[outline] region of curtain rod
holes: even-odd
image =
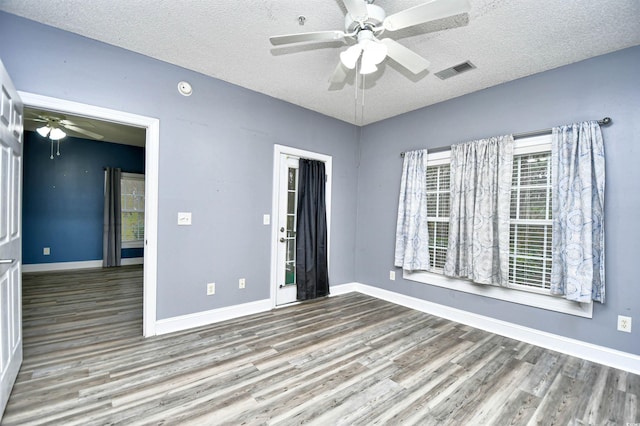
[[[552,133],[552,128],[538,130],[512,134],[515,139],[520,139],[528,137],[539,136]],[[612,120],[610,117],[606,117],[597,121],[601,126],[610,124]],[[440,152],[448,150],[452,147],[449,146],[441,147],[428,150],[431,153]],[[404,158],[405,152],[401,152],[399,157]]]

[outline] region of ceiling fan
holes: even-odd
[[[37,129],[38,133],[45,137],[49,136],[50,138],[55,140],[63,138],[66,134],[61,137],[56,137],[61,135],[59,131],[65,129],[75,133],[84,135],[94,139],[102,140],[104,136],[83,128],[78,124],[61,116],[38,114],[34,114],[25,117],[26,120],[39,123],[43,123],[43,125]],[[84,127],[89,126],[89,124],[85,122]],[[43,128],[42,132],[39,131]]]
[[[40,136],[51,139],[51,154],[50,158],[53,159],[53,149],[54,141],[58,142],[57,155],[60,156],[60,148],[59,146],[60,140],[68,135],[64,130],[70,131],[93,139],[100,140],[104,139],[104,136],[81,127],[76,123],[61,116],[49,115],[33,113],[27,113],[24,119],[36,123],[41,123],[35,130]],[[82,126],[91,126],[88,122]]]
[[[392,39],[379,37],[386,31],[391,32],[432,21],[468,12],[470,8],[468,0],[432,0],[388,16],[381,7],[373,4],[373,0],[341,0],[347,9],[344,30],[321,31],[274,36],[270,37],[271,45],[278,46],[295,43],[312,42],[356,41],[356,43],[340,53],[340,61],[330,81],[332,83],[342,83],[347,77],[347,70],[355,69],[359,65],[359,73],[364,75],[375,72],[378,65],[388,57],[414,74],[418,74],[428,69],[430,63],[426,59]]]

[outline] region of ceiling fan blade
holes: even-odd
[[[430,66],[430,62],[401,44],[389,38],[386,38],[379,41],[386,45],[388,50],[386,55],[396,62],[410,71],[414,74],[417,74],[425,70]]]
[[[59,123],[64,126],[75,126],[83,128],[91,127],[89,128],[95,128],[95,125],[93,124],[89,121],[84,119],[74,118],[75,121],[71,121],[66,119],[60,120]],[[81,123],[77,122],[81,120],[82,121]]]
[[[368,15],[368,13],[366,5],[365,0],[342,0],[342,1],[346,8],[348,12],[355,21],[358,21],[358,17],[359,18],[364,21]]]
[[[385,30],[393,31],[432,21],[467,12],[470,10],[469,0],[432,0],[428,2],[402,11],[391,15],[386,18],[383,23]]]
[[[344,41],[345,33],[342,31],[319,31],[317,32],[313,32],[294,34],[275,36],[270,37],[270,41],[272,45],[277,46],[285,44],[308,42],[321,42],[340,41]]]
[[[47,120],[40,118],[25,117],[25,121],[26,120],[34,122],[48,123],[48,120]]]
[[[341,62],[338,62],[338,64],[332,76],[329,80],[329,81],[332,85],[335,84],[340,84],[344,83],[348,75],[347,72]]]
[[[104,139],[104,136],[87,130],[81,128],[74,125],[68,124],[61,125],[61,127],[63,127],[74,132],[82,134],[90,137],[96,139],[100,140]]]

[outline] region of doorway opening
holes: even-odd
[[[66,114],[144,129],[145,133],[145,178],[144,225],[143,284],[143,336],[148,337],[156,334],[157,253],[158,190],[159,131],[159,119],[143,116],[96,106],[23,92],[18,92],[26,108],[55,112]]]

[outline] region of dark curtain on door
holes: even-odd
[[[299,175],[296,236],[296,268],[297,300],[307,300],[327,296],[329,292],[327,241],[326,204],[325,193],[325,166],[323,162],[311,160],[299,159]]]
[[[106,167],[105,172],[104,214],[103,239],[103,267],[120,266],[121,262],[121,169]]]

